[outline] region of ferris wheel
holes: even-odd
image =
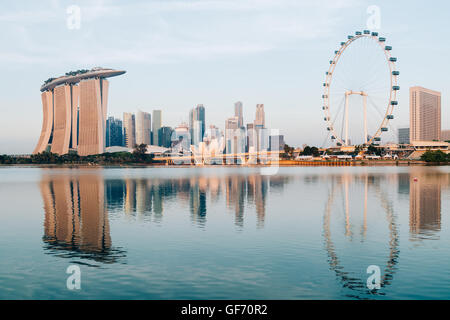
[[[398,103],[397,94],[400,89],[398,82],[399,72],[396,67],[397,58],[391,55],[392,46],[386,45],[386,38],[379,36],[377,32],[372,32],[365,30],[348,36],[346,41],[340,43],[340,48],[334,52],[334,57],[329,62],[330,66],[326,74],[326,78],[324,83],[323,104],[322,108],[325,114],[324,120],[327,125],[327,130],[332,141],[338,146],[356,145],[358,141],[365,145],[378,144],[381,140],[381,134],[389,130],[389,120],[394,119],[393,112]]]

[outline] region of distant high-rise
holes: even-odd
[[[248,152],[252,152],[256,151],[255,146],[256,148],[256,133],[254,123],[248,123],[247,126],[247,138],[246,145],[247,143],[246,151]]]
[[[399,128],[398,131],[398,143],[401,144],[410,144],[410,128]]]
[[[237,130],[239,127],[238,122],[239,124],[239,120],[237,116],[229,118],[228,118],[225,123],[225,153],[229,154],[231,153],[235,153],[236,145],[236,140]]]
[[[171,142],[173,130],[172,128],[167,126],[162,126],[158,131],[158,137],[159,141],[158,142],[158,146],[169,148],[171,147]]]
[[[109,83],[106,78],[120,75],[126,72],[109,69],[95,68],[91,70],[79,70],[75,72],[69,72],[60,77],[48,79],[41,87],[44,119],[40,137],[33,154],[40,153],[47,150],[61,155],[66,154],[71,150],[82,156],[104,153],[106,138],[106,119]]]
[[[183,153],[190,152],[190,139],[191,141],[188,124],[184,123],[182,123],[176,127],[175,128],[172,134],[172,148],[173,146],[175,152],[179,152]]]
[[[189,115],[189,129],[191,137],[191,144],[198,145],[201,141],[202,143],[205,132],[205,108],[202,104],[198,104],[195,108],[191,109]]]
[[[138,145],[143,144],[150,145],[151,143],[151,115],[148,113],[140,111],[138,111],[136,117],[136,144]]]
[[[106,147],[117,146],[123,146],[123,127],[122,120],[118,119],[116,119],[113,117],[108,117],[108,118],[106,122]]]
[[[285,144],[283,135],[272,135],[270,136],[269,137],[269,151],[279,151],[284,149]]]
[[[124,131],[123,129],[124,141],[124,145],[128,148],[134,148],[136,144],[135,129],[135,115],[131,113],[124,113],[123,116],[123,123]]]
[[[254,122],[256,127],[256,125],[262,125],[264,128],[265,126],[265,118],[264,105],[262,104],[257,104],[256,109],[255,122]]]
[[[410,141],[425,141],[440,140],[441,130],[441,93],[421,87],[417,86],[410,88]]]
[[[243,121],[243,106],[242,102],[239,101],[235,103],[235,116],[238,117],[238,125],[239,127],[243,127],[244,126]]]
[[[152,139],[151,144],[154,145],[159,145],[158,142],[159,144],[158,132],[162,125],[162,111],[160,110],[153,110],[153,114],[152,133]]]

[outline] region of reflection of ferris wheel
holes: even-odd
[[[337,184],[333,181],[325,209],[323,225],[323,235],[325,239],[325,248],[327,252],[330,269],[334,271],[344,288],[352,289],[351,297],[362,298],[368,295],[379,294],[384,295],[384,293],[372,291],[367,288],[366,282],[361,279],[351,272],[345,270],[341,260],[338,256],[336,248],[331,235],[331,219],[333,208],[336,208],[335,201],[339,194],[344,198],[345,214],[345,236],[351,236],[350,223],[349,194],[349,186],[352,182],[350,176],[343,175]],[[391,204],[385,191],[381,189],[379,184],[374,183],[373,178],[367,175],[356,178],[354,182],[361,186],[364,185],[364,195],[363,226],[361,232],[363,239],[366,237],[367,227],[368,196],[371,192],[378,198],[378,202],[386,214],[386,218],[389,231],[389,239],[388,243],[389,249],[389,253],[381,280],[381,287],[385,288],[392,283],[394,273],[396,272],[399,255],[399,236],[395,213]],[[368,190],[372,185],[374,193]]]
[[[395,65],[397,58],[391,56],[392,47],[385,44],[386,39],[378,36],[378,33],[365,30],[363,32],[357,31],[355,36],[349,35],[347,42],[341,42],[340,48],[334,52],[335,56],[330,62],[330,66],[326,74],[326,79],[324,83],[323,106],[327,128],[333,142],[340,146],[347,146],[352,144],[351,142],[359,141],[363,144],[370,144],[380,142],[381,133],[388,131],[388,121],[394,118],[393,113],[394,107],[398,105],[397,93],[400,88],[397,82],[398,71]],[[351,133],[348,127],[352,128]]]

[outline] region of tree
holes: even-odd
[[[284,155],[282,155],[286,158],[293,158],[293,154],[294,148],[289,146],[290,145],[286,144],[284,146]]]
[[[145,144],[138,144],[140,145],[135,145],[133,152],[133,156],[137,161],[144,162],[151,160],[151,158],[149,154],[147,154],[147,145]]]
[[[443,152],[440,150],[434,151],[428,150],[421,156],[421,160],[426,162],[441,163],[445,163],[450,161],[450,154],[447,154]]]

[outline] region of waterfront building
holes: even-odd
[[[417,86],[410,88],[410,141],[427,141],[440,140],[441,130],[441,93],[436,91]]]
[[[401,144],[410,144],[410,128],[399,128],[398,131],[398,143]]]
[[[235,103],[235,116],[238,117],[238,125],[239,127],[243,127],[244,126],[243,119],[243,105],[241,101],[239,101]]]
[[[107,121],[106,122],[106,143],[105,147],[118,146],[123,146],[123,127],[122,120],[118,119],[116,119],[113,117],[108,117]]]
[[[49,151],[60,155],[68,153],[72,150],[82,156],[104,153],[106,141],[106,119],[109,83],[107,78],[123,74],[126,72],[109,69],[95,68],[90,70],[79,70],[75,72],[69,72],[60,77],[48,79],[40,88],[43,107],[43,124],[39,140],[33,154]]]
[[[134,148],[136,144],[135,129],[135,115],[131,113],[124,113],[123,116],[123,125],[124,129],[123,133],[124,139],[124,146],[128,148],[133,149]]]
[[[151,143],[151,115],[148,113],[140,111],[138,111],[136,117],[136,144],[138,145],[143,144],[150,145]]]
[[[152,139],[151,144],[154,145],[159,145],[159,136],[158,134],[159,130],[162,126],[162,111],[160,110],[153,110],[152,120],[153,118],[152,127]]]

